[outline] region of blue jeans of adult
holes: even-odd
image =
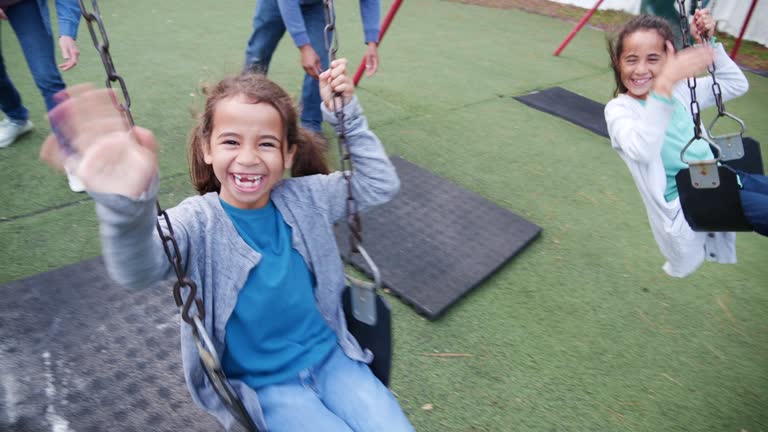
[[[9,22],[16,35],[34,80],[43,97],[48,111],[56,105],[54,95],[65,88],[65,84],[58,70],[56,62],[54,43],[52,36],[47,30],[42,19],[41,12],[36,1],[32,0],[27,0],[9,7],[5,11]],[[0,108],[12,121],[26,121],[29,116],[28,110],[23,104],[20,96],[7,73],[0,49]]]
[[[246,68],[260,69],[266,74],[273,54],[286,29],[276,0],[259,0],[253,21],[253,32],[248,42],[245,61]],[[318,133],[322,131],[322,114],[320,106],[321,100],[318,81],[305,73],[302,90],[300,119],[303,127]],[[324,43],[324,32],[325,22],[323,2],[310,5],[301,5],[302,14],[309,39],[312,47],[320,58],[323,70],[328,69],[328,55]]]
[[[763,175],[753,174],[737,171],[742,184],[740,195],[745,216],[756,232],[764,236],[768,236],[768,177]]]
[[[267,427],[272,432],[317,431],[352,432],[413,432],[414,428],[407,419],[394,396],[373,374],[366,364],[348,358],[338,345],[327,358],[317,366],[301,371],[298,377],[283,383],[264,387],[256,390]]]

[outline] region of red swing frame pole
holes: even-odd
[[[381,44],[383,39],[386,32],[394,18],[401,5],[403,0],[395,0],[389,10],[381,26],[379,34],[379,47]],[[353,80],[356,87],[362,77],[365,68],[365,58],[363,58],[354,76]]]
[[[750,8],[747,14],[739,35],[731,52],[729,55],[734,60],[739,50],[746,30],[750,21],[758,0],[753,0],[751,4]]]
[[[591,10],[586,12],[579,22],[574,27],[569,34],[563,41],[554,53],[554,56],[558,56],[581,29],[588,21],[596,11],[601,4],[605,0],[598,0]]]

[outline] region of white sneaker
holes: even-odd
[[[32,122],[28,120],[22,123],[14,122],[7,118],[0,122],[0,148],[4,148],[10,146],[19,136],[32,130],[34,126]]]
[[[69,170],[66,170],[68,181],[69,188],[74,192],[78,193],[85,192],[86,188],[80,179],[76,176],[70,173]]]

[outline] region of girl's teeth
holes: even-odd
[[[258,185],[262,181],[263,176],[258,176],[254,177],[246,178],[236,175],[234,175],[236,185],[241,186],[245,186],[250,187]]]

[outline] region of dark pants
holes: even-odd
[[[246,68],[256,68],[266,72],[274,52],[286,29],[276,0],[259,0],[253,21],[253,33],[249,39],[246,51]],[[322,133],[322,112],[320,106],[322,102],[319,89],[319,82],[309,75],[305,74],[302,90],[301,105],[301,123],[303,127],[315,132]],[[323,2],[300,6],[311,45],[320,58],[323,71],[328,68],[328,52],[325,48],[324,36],[325,20]]]
[[[27,0],[9,7],[5,11],[9,22],[16,35],[34,80],[44,99],[46,106],[49,111],[55,106],[54,95],[65,88],[65,84],[57,67],[53,38],[46,28],[37,2],[33,0]],[[29,115],[27,109],[23,106],[20,95],[7,74],[1,50],[0,53],[0,108],[10,119],[20,121],[27,120]]]
[[[764,236],[768,236],[768,176],[753,174],[737,171],[741,181],[742,186],[740,194],[745,217],[753,227],[755,231]]]

